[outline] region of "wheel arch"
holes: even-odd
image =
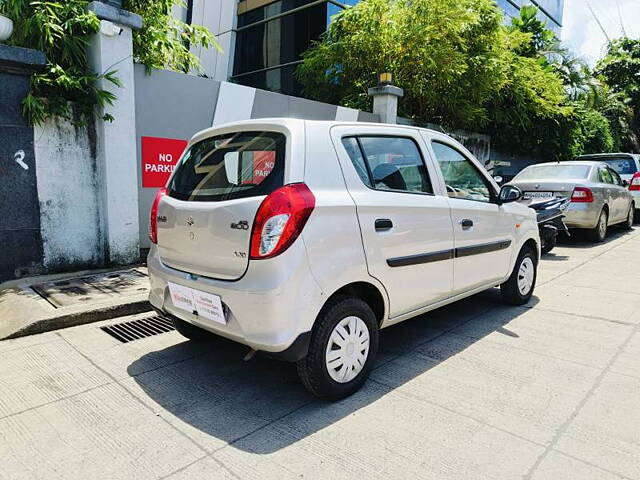
[[[338,289],[330,295],[324,303],[323,307],[338,296],[348,296],[358,298],[362,300],[369,305],[377,319],[380,326],[386,317],[387,307],[384,294],[377,286],[370,282],[364,281],[356,281],[345,285]]]

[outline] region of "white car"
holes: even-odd
[[[378,330],[498,285],[507,303],[526,304],[534,290],[540,245],[535,213],[517,202],[522,193],[513,186],[499,188],[477,160],[463,146],[442,133],[414,127],[379,124],[310,121],[291,119],[265,119],[238,122],[202,131],[193,137],[168,183],[157,195],[151,211],[150,234],[152,245],[147,261],[151,283],[150,302],[158,311],[172,318],[177,330],[189,338],[201,337],[204,330],[246,345],[251,349],[297,363],[302,382],[314,395],[336,399],[352,394],[363,384],[372,367],[378,348]]]

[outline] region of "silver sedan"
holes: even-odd
[[[573,161],[558,163],[546,163],[531,165],[520,172],[509,184],[519,187],[524,193],[522,202],[529,204],[557,197],[572,198],[566,213],[565,223],[570,228],[589,229],[592,240],[599,242],[604,240],[609,226],[622,223],[625,228],[632,228],[634,215],[634,200],[620,176],[605,163],[593,161]]]

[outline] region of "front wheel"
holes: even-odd
[[[327,304],[320,313],[314,327],[307,356],[297,363],[297,368],[300,379],[309,392],[318,397],[336,400],[354,394],[365,382],[372,368],[378,350],[378,323],[372,310],[363,300],[351,297],[338,297]]]
[[[533,294],[537,276],[537,260],[535,252],[530,247],[524,247],[521,251],[516,262],[513,270],[509,279],[500,286],[502,297],[505,302],[514,305],[522,305],[527,303]]]

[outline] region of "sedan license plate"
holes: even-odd
[[[221,299],[218,295],[212,294],[180,285],[168,282],[169,289],[173,305],[177,308],[198,316],[221,324],[226,325],[226,321],[222,305]]]
[[[537,192],[524,192],[523,197],[523,199],[527,200],[534,199],[542,199],[551,198],[555,197],[553,192],[541,192],[535,191]]]

